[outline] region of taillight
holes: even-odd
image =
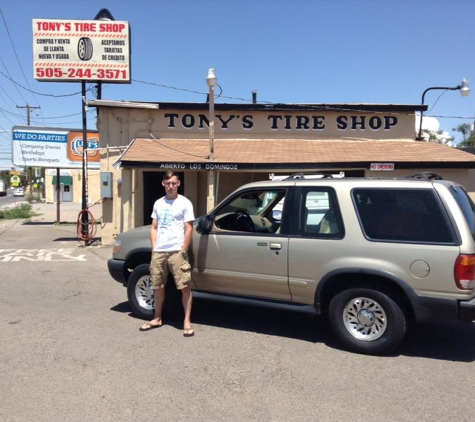
[[[454,275],[456,284],[459,289],[464,290],[471,290],[475,288],[475,255],[468,255],[462,254],[457,257],[454,269]]]

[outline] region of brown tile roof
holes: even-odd
[[[253,163],[260,164],[284,163],[288,164],[297,163],[350,163],[373,162],[438,163],[467,163],[467,167],[475,167],[475,155],[454,148],[431,142],[401,141],[298,140],[294,139],[279,140],[265,139],[239,139],[227,140],[219,139],[214,141],[214,163]],[[172,139],[168,138],[156,139],[136,138],[120,158],[123,163],[134,162],[143,164],[160,162],[201,163],[208,161],[209,149],[209,141],[201,139]]]

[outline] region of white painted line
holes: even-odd
[[[78,250],[74,248],[59,248],[57,249],[0,249],[0,263],[9,262],[29,261],[30,262],[57,261],[79,261],[86,262],[86,255],[72,256]]]

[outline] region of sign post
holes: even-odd
[[[94,20],[73,20],[33,19],[33,30],[34,78],[39,81],[54,82],[81,82],[82,88],[82,115],[83,119],[82,138],[82,210],[80,214],[81,230],[81,239],[87,244],[89,240],[89,223],[87,173],[88,149],[86,105],[86,81],[101,83],[131,83],[130,54],[130,31],[128,22],[122,21],[115,21],[107,9],[101,9]]]

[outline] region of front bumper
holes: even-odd
[[[113,279],[119,282],[125,286],[127,283],[127,281],[125,277],[126,271],[125,265],[125,261],[118,260],[114,259],[109,259],[108,262],[108,267],[109,273]]]

